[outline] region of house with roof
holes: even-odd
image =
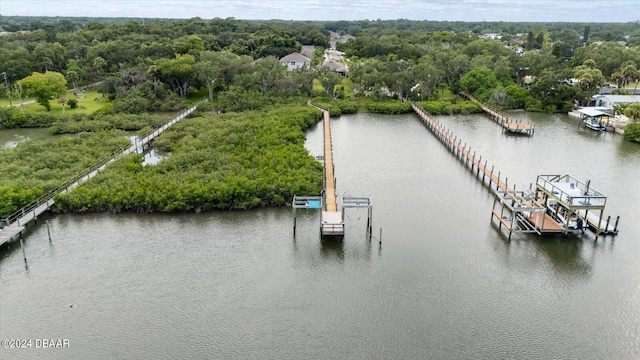
[[[348,75],[348,69],[346,65],[346,64],[337,61],[332,59],[329,59],[324,62],[322,66],[328,68],[332,71],[340,74],[344,76]]]
[[[315,46],[313,45],[303,45],[302,44],[300,54],[310,59],[311,60],[313,60],[315,55]]]
[[[611,109],[616,105],[621,104],[640,103],[640,95],[619,95],[603,94],[599,94],[592,97],[592,102],[593,106],[606,108]]]
[[[299,53],[295,52],[285,56],[279,60],[281,64],[287,66],[287,71],[304,70],[309,69],[312,60],[305,56]]]

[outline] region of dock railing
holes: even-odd
[[[585,183],[578,180],[568,175],[561,176],[559,175],[538,175],[536,182],[537,185],[549,191],[566,204],[573,207],[589,206],[598,207],[605,207],[607,197],[600,192],[592,188]],[[561,187],[555,184],[567,184],[571,190],[575,190],[573,194],[568,193],[565,188]]]
[[[131,144],[122,147],[114,151],[93,165],[83,170],[79,174],[50,190],[0,221],[3,226],[9,226],[25,216],[31,213],[44,204],[50,206],[49,204],[53,205],[53,199],[56,194],[63,193],[76,187],[84,182],[83,179],[89,180],[91,174],[95,173],[104,168],[107,164],[133,152],[137,151],[139,147],[144,148],[144,144],[149,144],[152,139],[170,126],[189,115],[196,110],[197,105],[188,109],[184,109],[175,117],[153,126],[147,131],[139,136],[140,142],[136,141],[133,145]]]
[[[467,92],[464,91],[459,93],[470,100],[479,104],[484,112],[491,116],[504,130],[514,133],[532,135],[535,130],[534,124],[522,120],[518,118],[512,118],[501,110],[495,107],[480,101]]]

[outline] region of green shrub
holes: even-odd
[[[353,114],[358,112],[358,103],[354,100],[340,100],[336,101],[337,106],[339,107],[343,115],[344,114]]]
[[[482,107],[478,103],[471,101],[462,101],[455,104],[451,105],[451,112],[454,114],[468,114],[479,113],[483,112]]]
[[[62,119],[70,119],[75,120],[83,116],[81,114],[58,114],[47,112],[27,112],[23,113],[19,108],[0,108],[0,125],[7,128],[28,128],[47,127]]]
[[[42,140],[34,140],[22,143],[14,149],[0,149],[0,200],[0,218],[6,217],[45,193],[55,188],[106,157],[114,151],[128,145],[129,141],[123,132],[111,132],[104,131],[90,134],[84,133],[72,136],[63,136]]]
[[[525,105],[525,109],[526,111],[539,112],[544,112],[545,110],[542,101],[539,100],[532,97],[526,100]]]
[[[569,101],[565,101],[564,103],[563,101],[561,112],[566,114],[566,113],[570,112],[573,108],[574,107],[574,103]]]
[[[305,135],[303,130],[316,123],[321,116],[320,111],[306,104],[295,106],[289,105],[268,111],[258,111],[220,114],[206,113],[201,117],[176,124],[155,140],[154,148],[172,152],[171,156],[154,166],[142,166],[142,156],[128,156],[112,165],[82,186],[69,193],[56,197],[57,210],[75,212],[98,211],[136,211],[140,212],[201,211],[216,209],[243,209],[260,206],[283,206],[297,194],[313,195],[320,194],[322,187],[322,165],[307,153],[304,147]]]
[[[411,112],[411,103],[391,100],[387,100],[385,101],[375,101],[367,102],[365,106],[368,111],[372,113],[385,114],[402,114]]]
[[[67,103],[71,109],[73,109],[77,108],[78,104],[78,101],[75,99],[72,98],[68,100]]]
[[[624,128],[624,133],[625,139],[632,142],[636,142],[640,143],[640,123],[631,123]]]
[[[331,101],[325,98],[321,97],[317,97],[313,99],[314,103],[324,107],[328,109],[331,116],[339,116],[343,114],[352,114],[358,112],[358,103],[354,100],[337,100]]]
[[[417,103],[429,113],[433,115],[439,115],[452,114],[453,112],[452,107],[452,103],[448,101],[425,101]]]
[[[507,95],[507,109],[520,109],[524,108],[528,97],[530,96],[529,91],[517,85],[513,84],[506,87],[505,91]]]

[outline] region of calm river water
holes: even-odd
[[[619,236],[594,239],[590,234],[570,239],[515,235],[510,243],[490,220],[494,196],[422,126],[415,115],[387,116],[356,114],[332,120],[338,195],[367,196],[372,199],[374,236],[382,229],[382,245],[365,238],[366,210],[347,210],[347,237],[341,243],[319,241],[319,213],[308,210],[298,217],[298,236],[293,239],[291,208],[196,214],[103,214],[50,217],[51,243],[42,220],[25,235],[26,266],[18,243],[0,250],[0,339],[68,339],[68,349],[0,349],[1,359],[639,359],[640,355],[640,146],[624,141],[621,135],[596,133],[580,127],[568,116],[515,113],[537,123],[533,138],[502,135],[500,127],[482,115],[441,117],[447,126],[519,187],[534,182],[537,174],[570,174],[582,180],[591,179],[591,185],[609,196],[606,214],[621,215]],[[309,130],[307,145],[313,155],[321,154],[321,126]]]

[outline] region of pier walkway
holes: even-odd
[[[128,154],[143,152],[145,147],[149,147],[152,140],[164,131],[181,120],[188,116],[196,110],[197,106],[194,106],[181,112],[175,117],[153,128],[140,137],[135,139],[134,143],[116,151],[90,168],[85,170],[77,176],[52,190],[15,212],[5,219],[1,219],[0,223],[3,227],[0,231],[0,245],[20,237],[27,224],[32,221],[36,221],[39,216],[50,209],[55,204],[54,197],[57,194],[62,194],[75,188],[95,176],[109,164]]]
[[[489,167],[488,162],[464,143],[452,132],[430,116],[425,110],[413,103],[412,107],[423,123],[478,179],[495,193],[496,199],[491,217],[498,220],[499,227],[505,227],[509,234],[509,240],[513,232],[534,233],[540,235],[558,233],[567,234],[569,229],[567,221],[564,226],[547,213],[547,205],[539,194],[541,190],[539,184],[533,189],[533,183],[527,188],[523,186],[521,190],[516,190],[516,185],[509,186],[508,177],[503,177],[500,171],[496,171],[494,166]],[[609,226],[609,220],[605,228],[601,228],[599,220],[595,230],[596,236],[601,233],[614,233],[605,231]],[[495,209],[497,201],[501,206],[500,212]],[[538,176],[539,181],[545,176]],[[545,201],[550,197],[544,197]]]
[[[335,169],[333,161],[331,132],[330,123],[330,112],[326,109],[317,105],[314,105],[323,112],[323,127],[324,161],[324,189],[323,200],[324,208],[322,212],[321,223],[321,236],[344,236],[344,223],[342,213],[337,210],[337,202],[335,174]]]
[[[533,135],[535,129],[534,124],[522,121],[518,119],[513,119],[503,112],[495,108],[489,106],[481,102],[467,92],[460,92],[461,95],[479,104],[484,112],[488,115],[506,131],[511,133],[520,134],[531,136]]]
[[[482,164],[482,156],[477,156],[476,151],[472,151],[471,147],[465,143],[441,124],[435,120],[424,110],[414,103],[412,105],[413,109],[419,116],[424,125],[461,161],[485,183],[491,188],[495,188],[495,190],[505,192],[512,191],[508,186],[508,177],[501,178],[501,171],[495,171],[494,166],[488,167],[486,159]]]
[[[330,126],[330,111],[323,106],[313,102],[310,98],[307,102],[308,106],[313,106],[322,112],[323,130],[323,156],[317,158],[322,159],[324,167],[323,186],[322,196],[299,196],[295,195],[292,202],[293,214],[293,234],[295,237],[296,231],[296,213],[297,209],[322,209],[320,230],[321,237],[339,238],[343,238],[345,232],[344,215],[345,209],[353,208],[360,209],[368,209],[366,230],[370,241],[372,234],[372,205],[369,197],[343,196],[342,201],[341,211],[338,211],[338,207],[336,187],[335,168],[333,161],[331,129]]]

